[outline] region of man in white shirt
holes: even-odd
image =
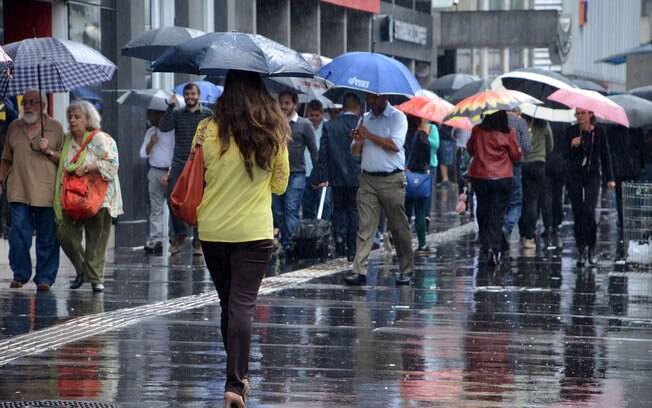
[[[141,158],[148,159],[149,167],[148,176],[148,189],[150,201],[149,230],[149,236],[145,244],[145,252],[157,255],[162,255],[162,246],[164,229],[166,222],[164,208],[166,204],[167,183],[174,150],[175,136],[174,130],[163,132],[159,130],[158,125],[163,112],[148,110],[147,115],[151,127],[147,129],[140,151]]]
[[[359,216],[356,252],[353,265],[353,275],[346,278],[346,283],[350,285],[366,285],[367,264],[368,258],[378,226],[381,208],[385,213],[390,231],[395,243],[400,266],[400,275],[396,281],[398,285],[409,284],[414,267],[411,237],[408,221],[404,207],[406,186],[405,167],[405,153],[403,148],[408,127],[406,116],[388,102],[387,96],[368,94],[367,103],[372,110],[364,114],[361,124],[352,132],[353,140],[351,151],[354,156],[361,156],[361,166],[362,172],[359,178],[359,187],[356,198]]]

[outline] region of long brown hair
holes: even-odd
[[[279,150],[287,146],[290,139],[290,131],[287,119],[280,109],[277,102],[268,92],[259,74],[245,71],[230,70],[225,78],[224,91],[214,109],[214,118],[218,126],[220,146],[220,157],[229,149],[231,135],[233,137],[243,157],[245,168],[249,176],[253,181],[253,169],[254,161],[261,168],[267,171],[271,170],[273,158]]]

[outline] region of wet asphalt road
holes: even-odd
[[[598,268],[576,269],[570,224],[563,226],[561,250],[523,253],[513,237],[512,258],[497,270],[478,265],[478,251],[471,235],[440,245],[436,254],[419,258],[412,287],[394,288],[395,261],[389,255],[373,260],[367,287],[353,288],[342,286],[343,273],[324,276],[294,287],[284,288],[282,278],[276,290],[260,297],[256,314],[250,367],[253,389],[249,406],[266,407],[652,407],[652,273],[649,269],[615,266],[610,258],[615,254],[615,214],[604,210],[600,234],[601,261]],[[107,292],[97,297],[86,291],[69,291],[62,283],[47,294],[35,294],[31,288],[10,291],[8,271],[0,272],[0,348],[27,333],[28,338],[42,329],[61,330],[61,345],[53,350],[32,354],[26,346],[25,356],[0,366],[0,400],[78,399],[116,402],[125,407],[222,406],[225,356],[219,333],[219,307],[215,302],[145,319],[75,341],[71,330],[95,330],[89,322],[78,322],[74,317],[111,312],[209,291],[213,288],[200,260],[182,256],[178,259],[146,258],[137,254],[120,254],[108,270]],[[461,224],[457,218],[439,208],[436,230]],[[60,282],[72,274],[64,269]]]

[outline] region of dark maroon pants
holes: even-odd
[[[244,388],[243,381],[247,378],[252,330],[252,322],[258,291],[270,259],[273,243],[272,239],[239,243],[201,242],[204,255],[210,274],[220,299],[221,313],[221,332],[227,356],[227,377],[224,391],[236,392],[242,396]]]

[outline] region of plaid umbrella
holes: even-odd
[[[99,52],[83,44],[49,37],[42,38],[28,39],[12,43],[5,46],[6,53],[13,59],[13,78],[8,75],[7,70],[0,75],[0,90],[2,96],[22,94],[29,89],[39,89],[45,92],[66,92],[79,87],[98,83],[110,80],[117,67]]]
[[[478,124],[487,116],[500,110],[511,110],[525,103],[534,104],[540,104],[540,101],[530,96],[518,91],[502,89],[490,90],[479,93],[463,100],[454,106],[455,108],[444,120],[457,120],[465,117],[471,120],[472,124]]]

